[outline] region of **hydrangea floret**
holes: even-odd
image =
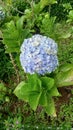
[[[26,73],[34,74],[35,73],[42,75],[44,75],[44,74],[53,72],[57,68],[58,64],[57,49],[58,51],[57,43],[52,39],[46,36],[38,35],[40,34],[36,34],[34,35],[30,38],[26,39],[25,38],[21,47],[21,51],[20,58],[21,65],[25,72]]]

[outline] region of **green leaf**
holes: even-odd
[[[0,83],[0,100],[4,100],[3,99],[6,93],[4,92],[6,92],[6,88],[3,83]]]
[[[5,91],[6,93],[6,88],[3,83],[0,83],[0,91]]]
[[[41,0],[40,2],[41,8],[44,8],[45,6],[49,6],[48,5],[57,3],[57,1],[55,0]]]
[[[46,113],[51,116],[56,116],[56,113],[54,101],[51,97],[48,97],[48,104],[45,108]]]
[[[65,32],[67,33],[64,32],[61,36],[61,38],[67,39],[68,38],[72,35],[71,32]]]
[[[40,95],[41,97],[41,91],[40,93],[38,92],[31,92],[31,94],[29,96],[29,103],[31,108],[35,111],[39,103]]]
[[[73,69],[71,69],[69,70],[64,72],[60,72],[56,75],[55,80],[56,83],[58,87],[68,86],[73,85]]]
[[[73,10],[70,10],[68,17],[72,20],[73,20]]]
[[[50,14],[49,13],[45,13],[44,18],[43,16],[42,22],[40,26],[40,30],[42,34],[43,33],[47,36],[53,37],[51,36],[53,36],[55,32],[54,33],[55,23],[56,17],[50,17]]]
[[[20,47],[19,34],[19,33],[15,26],[14,21],[9,21],[11,22],[7,23],[7,25],[6,29],[3,30],[3,42],[6,46],[6,52],[8,53],[15,52],[19,52]]]
[[[48,90],[48,94],[50,94],[52,96],[61,96],[60,93],[59,93],[57,88],[55,87],[53,87],[49,92]]]
[[[54,79],[52,78],[47,77],[45,76],[46,77],[41,77],[42,85],[46,90],[47,88],[47,91],[51,89],[54,85]]]
[[[41,82],[38,78],[36,74],[32,75],[28,75],[28,79],[27,82],[24,82],[24,81],[19,84],[14,91],[14,93],[18,98],[23,100],[29,103],[29,104],[33,110],[37,110],[36,109],[38,105],[41,94]]]
[[[25,16],[20,17],[17,21],[16,24],[17,29],[20,31],[23,29],[24,20]]]
[[[29,101],[29,99],[28,94],[27,94],[29,90],[28,85],[28,84],[23,81],[21,82],[20,82],[16,88],[15,87],[14,93],[18,98],[23,100],[27,102]]]
[[[43,91],[40,97],[39,103],[40,105],[45,107],[46,106],[48,105],[47,94]]]
[[[41,81],[38,77],[37,74],[31,74],[33,75],[28,74],[28,83],[30,83],[31,89],[33,91],[41,91]]]
[[[32,96],[36,94],[36,93],[40,93],[39,92],[34,90],[34,86],[31,87],[30,83],[25,83],[23,80],[16,88],[14,91],[14,93],[18,98],[23,100],[27,102],[29,102],[30,98],[30,96]],[[33,98],[33,100],[34,100],[34,99]]]
[[[59,69],[60,72],[65,72],[71,69],[73,69],[73,64],[70,64],[69,63],[62,65],[59,67]]]

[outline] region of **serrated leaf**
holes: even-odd
[[[45,76],[46,77],[41,77],[42,85],[47,91],[51,89],[54,85],[54,79],[52,78],[47,77]]]
[[[15,52],[19,52],[20,46],[19,33],[15,26],[15,25],[14,21],[9,21],[11,22],[7,23],[7,26],[5,30],[3,30],[3,42],[6,46],[6,52],[8,53]]]

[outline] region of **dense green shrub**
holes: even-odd
[[[12,4],[11,7],[12,5],[11,13],[14,15],[18,15],[16,14],[22,15],[24,13],[25,9],[29,7],[29,5],[26,0],[12,0]]]
[[[69,12],[73,7],[73,1],[71,0],[57,0],[57,3],[51,6],[51,15],[55,16],[53,15],[57,16],[57,21],[58,21],[62,20],[60,21],[65,20],[67,19],[67,16]]]
[[[14,70],[11,62],[10,61],[9,55],[7,54],[5,54],[5,50],[4,46],[0,41],[0,80],[8,82],[6,81],[10,80],[11,75],[14,73]]]

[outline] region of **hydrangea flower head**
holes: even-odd
[[[23,68],[26,73],[28,73],[32,74],[37,73],[43,75],[47,73],[51,73],[52,72],[56,69],[58,65],[57,50],[57,43],[55,43],[55,41],[50,38],[48,38],[48,37],[37,34],[33,35],[31,38],[25,39],[24,40],[24,41],[21,47],[20,61]]]

